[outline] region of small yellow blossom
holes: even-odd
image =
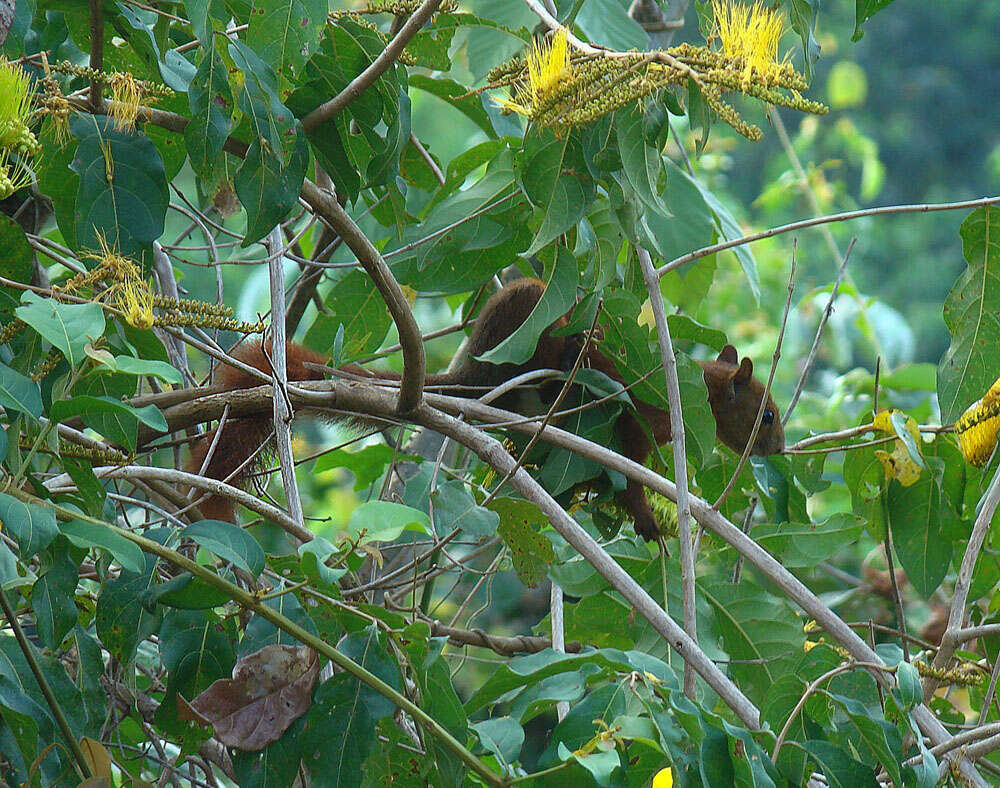
[[[674,779],[671,767],[669,767],[662,769],[655,774],[652,781],[652,788],[672,788],[674,784]]]
[[[887,478],[895,478],[904,487],[910,486],[918,480],[921,472],[921,466],[912,459],[904,442],[897,439],[893,444],[893,451],[875,450],[874,454],[883,465]],[[873,426],[876,430],[895,435],[895,430],[891,422],[891,417],[897,410],[889,409],[878,412],[873,421]],[[914,419],[908,415],[905,422],[907,431],[912,437],[916,445],[920,446],[920,439],[919,430]]]
[[[518,89],[515,96],[510,99],[499,99],[498,103],[503,109],[530,117],[541,101],[549,94],[564,80],[570,77],[570,56],[566,30],[561,28],[552,35],[551,42],[544,40],[540,43],[537,39],[526,57],[527,73],[527,85]]]
[[[993,453],[997,443],[998,429],[1000,429],[1000,378],[998,378],[983,397],[967,409],[955,423],[955,428],[963,456],[969,463],[978,467],[984,465]]]
[[[752,4],[738,0],[713,0],[714,25],[713,35],[719,39],[724,54],[743,65],[743,79],[748,82],[754,73],[762,76],[767,75],[778,65],[778,43],[785,30],[784,21],[782,14],[765,6],[760,0],[755,0]]]

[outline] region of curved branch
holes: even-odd
[[[387,306],[398,331],[404,362],[397,409],[398,414],[407,414],[414,410],[421,402],[426,372],[425,358],[421,333],[406,299],[398,283],[379,252],[342,207],[333,195],[322,190],[307,178],[303,183],[302,196],[318,215],[322,217],[350,248],[375,284]]]
[[[409,42],[438,9],[443,0],[424,0],[382,52],[371,64],[348,84],[338,95],[319,106],[303,118],[302,123],[304,129],[309,132],[328,120],[357,98],[366,90],[398,59]]]

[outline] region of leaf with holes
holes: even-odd
[[[510,552],[514,568],[519,578],[526,586],[535,587],[545,576],[549,568],[555,560],[555,555],[551,544],[546,537],[536,530],[547,522],[540,509],[531,502],[507,498],[499,498],[491,502],[488,508],[497,513],[501,517],[498,532]]]

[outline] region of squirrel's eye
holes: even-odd
[[[766,409],[763,414],[762,420],[762,424],[767,425],[773,424],[775,415],[773,409]]]

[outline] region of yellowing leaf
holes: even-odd
[[[978,467],[984,465],[992,454],[996,446],[998,429],[1000,429],[1000,378],[998,378],[983,397],[968,408],[954,424],[963,456],[969,463]]]
[[[919,479],[921,471],[921,465],[914,460],[910,450],[902,439],[897,439],[892,445],[893,451],[875,450],[874,453],[883,465],[887,478],[895,478],[902,486],[907,487],[913,485]],[[893,415],[900,412],[892,408],[878,412],[873,421],[873,427],[877,430],[897,435],[897,431],[892,422]],[[913,417],[905,416],[905,428],[913,440],[913,448],[918,451],[920,440],[919,430]]]
[[[672,769],[668,767],[657,772],[653,778],[652,784],[652,788],[672,788],[674,783]]]

